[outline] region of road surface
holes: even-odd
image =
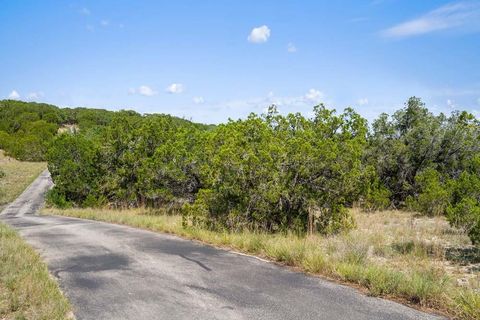
[[[57,216],[39,216],[35,214],[42,205],[45,193],[52,185],[49,173],[45,170],[20,197],[2,212],[0,219],[17,229],[26,240],[41,253],[51,272],[58,280],[62,289],[71,302],[77,319],[269,319],[352,319],[356,320],[393,319],[441,319],[439,317],[421,312],[391,301],[365,296],[354,289],[290,270],[256,258],[218,249],[169,235],[150,232],[124,226]]]

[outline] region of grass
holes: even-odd
[[[50,275],[45,265],[38,254],[29,246],[22,239],[15,231],[3,224],[0,224],[0,319],[42,319],[49,320],[69,318],[70,306],[66,298],[62,295],[56,282]]]
[[[0,319],[5,320],[9,319],[21,320],[26,319],[39,320],[72,319],[70,304],[62,294],[56,282],[50,275],[46,266],[42,261],[39,255],[11,228],[0,222]],[[0,208],[17,197],[46,167],[46,163],[22,162],[4,156],[3,151],[0,150],[0,168],[6,175],[0,179]]]
[[[47,164],[44,162],[22,162],[6,156],[2,150],[0,150],[0,170],[5,173],[5,177],[0,179],[0,208],[15,199],[41,172],[47,168]]]
[[[321,275],[340,282],[352,284],[371,295],[391,298],[420,308],[436,310],[458,319],[480,319],[479,269],[475,269],[476,265],[467,261],[460,262],[447,260],[446,252],[451,248],[470,248],[468,238],[463,234],[451,228],[445,220],[439,217],[433,218],[418,217],[413,213],[393,211],[367,214],[353,210],[358,227],[350,232],[330,237],[315,236],[301,237],[291,234],[272,234],[245,232],[237,233],[226,233],[182,227],[181,217],[163,214],[158,211],[154,212],[144,209],[115,210],[107,209],[61,209],[46,208],[43,213],[61,215],[127,225],[154,231],[170,233],[266,258],[314,274]]]

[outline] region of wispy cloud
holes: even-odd
[[[130,88],[128,91],[129,94],[137,94],[149,97],[154,96],[158,94],[158,92],[154,90],[150,87],[146,85],[143,85],[137,88]]]
[[[91,13],[89,9],[85,7],[84,7],[80,9],[79,12],[81,14],[86,15],[90,15]]]
[[[287,51],[290,53],[295,53],[297,50],[296,46],[292,43],[290,43],[292,42],[288,43],[287,47]]]
[[[20,95],[16,90],[12,90],[10,94],[8,95],[8,99],[16,100],[20,98]]]
[[[360,106],[363,106],[368,104],[369,102],[367,98],[361,98],[357,100],[357,104]]]
[[[41,91],[37,91],[39,92],[30,92],[27,96],[27,100],[29,100],[31,101],[40,99],[44,97],[44,93]]]
[[[308,90],[305,94],[296,96],[276,96],[273,92],[269,92],[267,96],[242,100],[234,100],[223,102],[219,105],[219,108],[231,110],[242,110],[250,112],[262,112],[270,105],[274,104],[280,108],[285,112],[295,112],[304,109],[310,111],[311,107],[324,101],[326,97],[322,91],[313,88]]]
[[[447,30],[454,29],[459,29],[471,31],[480,31],[480,1],[468,1],[466,2],[457,2],[448,4],[431,11],[415,19],[404,22],[382,31],[381,33],[384,37],[393,38],[403,38]]]
[[[194,103],[197,104],[203,104],[205,101],[203,97],[199,96],[198,97],[194,97],[193,100]]]

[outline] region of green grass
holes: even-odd
[[[56,282],[49,274],[47,268],[37,253],[29,246],[24,241],[15,231],[3,224],[0,224],[0,319],[42,319],[49,320],[69,318],[70,306],[66,298],[62,295]]]
[[[5,176],[0,179],[0,208],[15,199],[41,172],[47,168],[47,164],[44,162],[22,162],[5,156],[2,150],[0,150],[0,171],[4,171]]]
[[[47,208],[42,211],[46,214],[61,215],[127,225],[154,231],[170,233],[222,247],[226,247],[265,258],[315,274],[321,275],[341,282],[354,284],[371,295],[391,298],[417,307],[436,310],[461,319],[480,319],[480,297],[474,290],[478,290],[478,283],[472,282],[469,287],[457,287],[454,275],[448,273],[439,253],[443,247],[451,244],[466,245],[467,241],[464,235],[445,228],[450,228],[441,220],[422,220],[413,225],[410,218],[396,212],[390,214],[368,215],[355,214],[359,228],[351,232],[331,237],[312,236],[308,237],[299,237],[293,234],[272,234],[245,232],[237,233],[216,232],[200,229],[182,227],[181,217],[151,212],[144,209],[117,210],[103,209],[57,209]],[[430,236],[440,241],[438,243],[425,245]],[[397,244],[400,236],[406,244]]]

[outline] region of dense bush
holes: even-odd
[[[448,117],[442,114],[433,115],[418,98],[413,97],[409,99],[405,107],[390,117],[384,113],[374,122],[368,139],[369,144],[365,154],[364,163],[375,167],[375,171],[379,179],[379,186],[388,188],[391,204],[399,208],[405,207],[430,215],[446,215],[452,224],[465,230],[474,242],[478,242],[478,234],[480,234],[480,220],[477,207],[480,206],[479,180],[480,130],[480,123],[474,116],[466,112],[454,112]]]
[[[447,217],[451,224],[464,230],[469,236],[473,243],[480,243],[480,156],[476,156],[467,170],[461,173],[459,178],[451,182],[451,202],[447,209]]]
[[[407,208],[424,213],[431,216],[440,215],[444,214],[450,199],[450,191],[444,182],[442,182],[439,172],[431,168],[429,168],[419,173],[415,177],[415,186],[419,192],[414,195],[407,198]]]
[[[41,103],[27,102],[12,100],[4,100],[0,102],[0,148],[5,150],[7,154],[17,159],[27,161],[44,161],[49,147],[60,127],[67,125],[76,125],[84,130],[107,125],[111,120],[114,112],[104,110],[80,108],[72,109],[61,109],[55,106]]]
[[[253,114],[246,120],[231,121],[211,133],[205,146],[208,157],[201,175],[205,185],[193,204],[188,206],[187,213],[192,221],[213,227],[261,229],[270,231],[290,229],[305,231],[309,223],[312,229],[324,232],[332,232],[352,225],[352,221],[344,207],[357,199],[361,175],[361,157],[366,140],[366,121],[350,109],[338,116],[321,106],[317,106],[313,119],[308,119],[299,114],[278,115],[273,107],[263,118]]]
[[[196,151],[200,142],[199,137],[205,128],[184,120],[164,115],[141,116],[131,112],[119,112],[112,116],[110,125],[94,130],[84,130],[74,134],[59,135],[55,140],[48,154],[49,168],[55,183],[53,199],[81,206],[101,205],[107,203],[114,207],[157,206],[191,200],[200,185],[197,170]]]
[[[0,148],[20,160],[47,160],[56,186],[48,195],[49,202],[61,206],[166,207],[184,213],[184,224],[211,228],[309,231],[332,232],[354,225],[346,209],[356,203],[368,210],[380,210],[392,207],[412,209],[428,215],[445,215],[453,225],[465,230],[474,242],[479,242],[480,226],[480,122],[468,112],[454,112],[449,116],[432,114],[419,98],[411,97],[404,107],[390,116],[383,114],[376,119],[369,130],[365,120],[349,108],[339,115],[321,106],[316,107],[312,119],[299,114],[279,115],[273,107],[263,116],[252,114],[246,119],[215,126],[202,125],[166,115],[141,115],[132,111],[115,112],[86,108],[62,109],[49,105],[8,100],[0,101]],[[68,124],[76,130],[58,130]]]

